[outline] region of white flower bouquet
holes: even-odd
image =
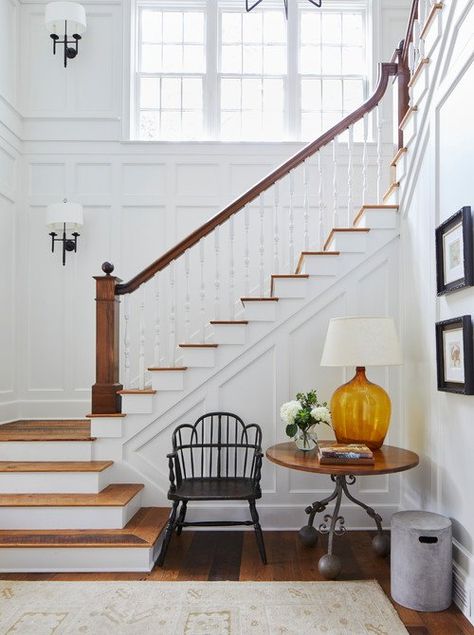
[[[331,415],[326,402],[319,403],[316,390],[313,390],[307,393],[298,393],[295,400],[290,401],[283,404],[280,409],[280,415],[286,426],[286,434],[292,438],[296,437],[297,445],[303,449],[313,449],[316,445],[316,441],[310,437],[314,434],[315,426],[322,423],[331,427]],[[298,441],[299,438],[301,442],[301,447]]]

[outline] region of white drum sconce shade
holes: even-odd
[[[77,230],[83,225],[83,206],[77,203],[72,203],[65,200],[61,203],[48,204],[46,218],[46,223],[50,231],[52,250],[54,254],[55,243],[58,242],[62,243],[62,264],[65,265],[66,261],[66,252],[77,252],[77,239],[80,235]],[[71,232],[72,237],[67,237],[67,232]],[[56,237],[62,233],[62,238]]]
[[[78,53],[78,43],[86,29],[87,24],[85,10],[83,6],[75,2],[52,2],[46,5],[45,14],[45,24],[53,41],[53,54],[56,54],[56,47],[59,43],[64,45],[64,66],[67,67],[67,60],[75,58]],[[62,35],[63,39],[59,39]]]
[[[359,316],[361,317],[343,317],[331,319],[329,324],[320,366],[354,366],[358,367],[365,366],[375,366],[398,365],[402,364],[402,358],[400,346],[393,318],[383,317]]]

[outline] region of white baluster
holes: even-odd
[[[138,388],[142,391],[145,387],[145,287],[143,284],[140,289],[139,316],[139,353],[138,376]]]
[[[318,168],[318,175],[319,179],[318,190],[319,214],[318,223],[318,239],[317,244],[319,244],[321,249],[322,249],[324,242],[324,213],[323,190],[323,182],[322,159],[322,152],[320,149],[317,154]]]
[[[245,278],[244,284],[245,296],[249,296],[249,270],[250,260],[249,237],[250,216],[249,213],[249,206],[247,205],[244,210],[244,222],[245,244],[245,254],[244,258]]]
[[[307,160],[303,164],[303,174],[304,196],[303,202],[304,208],[304,246],[305,250],[309,250],[309,174]]]
[[[347,191],[347,227],[352,226],[353,208],[352,178],[353,162],[353,126],[351,125],[348,129],[348,142],[347,146],[348,156],[348,169],[347,176],[348,180]]]
[[[274,246],[273,269],[273,273],[278,274],[279,272],[279,201],[279,184],[278,182],[274,184],[274,212],[273,216],[274,230],[274,240],[273,238]]]
[[[155,314],[154,337],[154,354],[153,358],[155,367],[160,367],[160,340],[161,336],[160,329],[160,280],[158,272],[153,278],[155,299]]]
[[[425,22],[427,15],[428,4],[428,0],[419,0],[418,5],[418,20],[421,26],[423,26]]]
[[[215,299],[214,303],[215,307],[215,319],[219,321],[220,315],[220,233],[219,235],[220,229],[218,225],[214,231],[215,264],[215,281],[214,285],[215,289]]]
[[[130,326],[129,322],[130,318],[130,294],[126,294],[124,300],[124,361],[125,383],[125,388],[130,388],[130,380],[131,382],[130,373]]]
[[[376,182],[377,186],[377,201],[379,204],[382,200],[382,122],[382,105],[383,104],[379,103],[376,109],[377,133],[377,178]]]
[[[234,219],[232,215],[229,219],[229,310],[230,320],[233,320],[235,315],[235,299],[234,294],[235,280],[234,257]]]
[[[367,148],[368,132],[368,114],[365,114],[363,118],[363,142],[362,165],[362,204],[367,204],[367,190],[368,156]]]
[[[259,199],[259,207],[260,229],[259,252],[260,259],[259,266],[259,288],[260,296],[263,297],[264,295],[264,256],[265,238],[264,215],[265,211],[264,202],[264,195],[265,194],[261,193]]]
[[[176,341],[176,309],[175,286],[175,260],[169,264],[169,285],[170,301],[169,324],[169,350],[168,354],[170,367],[175,367]]]
[[[289,175],[289,270],[291,274],[294,269],[294,173],[292,170]]]
[[[205,344],[205,310],[206,304],[205,281],[204,265],[205,259],[205,240],[206,239],[202,238],[199,244],[200,262],[200,313],[201,335],[201,342]]]
[[[333,153],[333,220],[333,227],[338,227],[338,208],[337,185],[337,138],[334,138],[332,143]]]
[[[191,310],[190,291],[190,250],[188,249],[185,253],[184,257],[185,279],[185,301],[184,305],[185,317],[185,342],[190,342],[190,328],[191,318],[190,314]]]
[[[413,40],[415,55],[415,69],[418,64],[420,60],[420,32],[421,34],[420,24],[419,20],[415,20],[413,27]]]

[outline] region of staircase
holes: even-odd
[[[167,516],[166,497],[167,475],[164,457],[169,446],[169,436],[159,434],[178,419],[192,416],[207,394],[216,392],[224,379],[243,370],[269,350],[272,342],[286,338],[290,326],[312,318],[328,298],[337,297],[366,266],[375,267],[398,251],[399,199],[418,119],[430,88],[429,74],[436,61],[436,48],[442,35],[443,5],[414,0],[406,37],[388,64],[381,64],[379,83],[373,95],[363,105],[304,148],[185,239],[125,284],[114,276],[111,263],[103,263],[103,276],[96,277],[97,323],[96,382],[92,389],[92,411],[85,420],[17,421],[0,426],[0,571],[149,571],[159,554],[162,532]],[[391,96],[387,90],[392,76],[398,78],[400,145],[390,165],[390,176],[386,180],[382,156],[383,118]],[[333,171],[329,176],[322,173],[320,157],[324,147],[333,153]],[[369,199],[369,170],[375,171],[375,191]],[[372,138],[376,146],[376,156],[369,160],[368,145]],[[343,148],[347,161],[341,166],[338,158]],[[355,138],[359,141],[359,155],[354,148]],[[346,183],[341,189],[341,169]],[[310,178],[316,174],[317,189]],[[361,162],[356,171],[353,158]]]

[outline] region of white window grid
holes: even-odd
[[[166,110],[142,108],[140,104],[140,78],[154,77],[158,79],[167,78],[201,78],[203,90],[202,103],[203,121],[202,136],[194,137],[202,140],[221,140],[221,120],[227,109],[221,109],[221,82],[225,79],[245,80],[250,79],[262,81],[266,78],[283,82],[283,127],[282,136],[266,140],[274,141],[287,140],[305,140],[316,137],[329,122],[338,120],[358,105],[354,104],[349,108],[323,109],[321,129],[316,129],[307,137],[302,132],[302,118],[313,111],[303,108],[301,94],[304,80],[319,80],[322,88],[322,81],[341,81],[344,101],[344,84],[349,81],[361,83],[362,100],[366,99],[371,81],[371,42],[369,24],[369,0],[353,0],[345,2],[326,0],[322,9],[310,7],[306,0],[295,0],[296,11],[290,5],[287,33],[287,72],[278,74],[237,73],[221,72],[221,21],[223,12],[236,12],[245,13],[245,0],[198,0],[181,4],[173,0],[137,0],[136,11],[136,64],[133,96],[132,137],[140,139],[139,130],[140,113],[154,110],[161,118]],[[204,58],[206,66],[203,73],[176,72],[144,73],[140,71],[141,57],[141,27],[140,10],[153,8],[159,11],[203,11],[205,26]],[[365,64],[364,73],[340,73],[331,75],[320,73],[301,73],[299,64],[300,34],[300,12],[307,10],[341,14],[345,11],[362,15],[365,38],[361,46],[364,50]],[[265,0],[253,12],[282,9],[283,0]],[[345,43],[332,45],[340,56]],[[362,124],[354,139],[360,141]],[[162,136],[153,140],[171,140]],[[176,138],[177,141],[188,140],[192,138]]]

